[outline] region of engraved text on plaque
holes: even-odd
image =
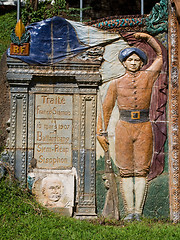
[[[37,160],[37,167],[39,168],[58,169],[62,169],[72,167],[72,95],[50,94],[36,94],[35,109],[35,149],[34,156]]]

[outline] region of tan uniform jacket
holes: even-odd
[[[119,78],[112,81],[109,87],[103,104],[104,122],[105,129],[107,129],[110,117],[116,101],[117,99],[117,103],[119,110],[136,110],[149,109],[151,98],[152,88],[154,83],[158,77],[162,66],[162,54],[155,59],[155,60],[151,66],[147,69],[143,71],[138,71],[134,73],[127,72],[126,74]],[[115,133],[116,137],[115,147],[116,155],[116,159],[115,164],[120,168],[120,172],[122,176],[146,176],[148,173],[151,161],[153,144],[152,129],[150,122],[138,123],[131,123],[120,120],[118,120]],[[102,119],[100,114],[98,121],[97,132],[102,128]]]

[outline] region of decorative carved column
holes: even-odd
[[[179,186],[180,174],[179,170],[180,154],[179,150],[180,136],[179,129],[180,123],[180,119],[179,115],[180,111],[179,84],[180,79],[179,76],[179,59],[180,39],[178,38],[179,34],[179,28],[177,19],[176,14],[175,7],[171,1],[169,1],[169,60],[169,117],[169,175],[169,183],[170,205],[170,216],[171,220],[176,223],[180,220],[180,207]]]
[[[22,184],[26,184],[27,170],[27,144],[28,112],[28,89],[29,83],[32,77],[31,74],[22,75],[19,70],[19,64],[13,63],[10,60],[9,64],[12,66],[11,71],[7,71],[7,76],[10,87],[11,93],[11,120],[10,143],[9,149],[10,161],[12,168],[13,166],[15,176]]]

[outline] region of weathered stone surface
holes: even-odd
[[[6,144],[6,140],[8,136],[8,132],[6,130],[7,126],[6,124],[10,116],[10,92],[9,85],[6,80],[6,73],[7,69],[6,58],[6,54],[5,52],[1,59],[0,64],[0,88],[1,92],[0,103],[0,151],[2,151]]]
[[[9,58],[7,76],[11,89],[11,120],[10,143],[10,163],[15,172],[15,176],[22,182],[26,183],[27,176],[28,189],[34,193],[37,200],[45,206],[64,215],[72,216],[72,214],[82,217],[96,217],[95,180],[95,146],[96,110],[96,96],[99,83],[101,79],[99,71],[100,62],[96,63],[76,61],[58,63],[54,66],[30,66],[18,60]],[[42,185],[48,185],[51,181],[51,188],[59,190],[59,198],[52,204],[47,200],[48,190],[42,190]],[[54,182],[60,182],[57,186],[53,188]],[[76,202],[76,208],[74,208],[74,202],[74,198]],[[17,126],[20,128],[17,132]]]
[[[75,184],[75,178],[76,172],[75,168],[72,168],[72,170],[52,170],[38,169],[34,169],[34,171],[28,174],[29,178],[33,179],[32,190],[32,192],[35,196],[38,201],[44,206],[48,208],[53,211],[54,211],[70,216],[72,216],[74,204]]]
[[[71,149],[71,145],[63,144],[64,145],[58,144],[39,144],[35,145],[35,159],[37,159],[37,167],[40,168],[46,168],[50,169],[55,168],[65,168],[70,167],[72,166],[72,162],[71,160],[72,156]]]
[[[72,167],[72,111],[73,107],[72,100],[72,95],[52,94],[36,94],[35,113],[35,139],[34,158],[37,159],[37,168],[56,169]]]
[[[71,95],[67,95],[49,94],[36,94],[36,98],[35,113],[36,118],[50,118],[57,119],[61,118],[70,119],[72,118],[72,97]]]
[[[0,161],[0,180],[4,177],[5,173],[5,169],[3,165],[2,165]]]

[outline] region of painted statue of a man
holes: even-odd
[[[153,140],[152,127],[149,118],[149,110],[153,85],[160,73],[162,67],[163,61],[161,48],[155,39],[149,35],[144,33],[137,33],[133,35],[137,39],[144,39],[153,48],[157,55],[151,66],[145,70],[141,71],[142,66],[147,63],[147,56],[143,51],[137,48],[127,48],[121,51],[119,55],[119,59],[127,71],[123,76],[112,81],[108,89],[103,105],[103,119],[100,113],[97,126],[97,137],[103,149],[106,151],[108,150],[108,140],[101,134],[102,126],[107,130],[112,111],[116,101],[120,112],[120,118],[117,123],[115,131],[115,148],[116,156],[115,163],[120,171],[122,190],[128,214],[124,220],[140,220],[145,199],[147,182],[146,178],[149,172],[153,150]]]

